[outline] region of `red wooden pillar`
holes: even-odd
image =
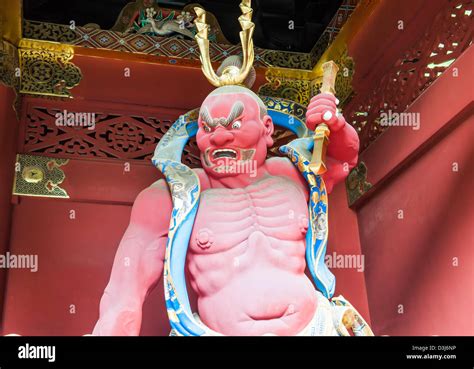
[[[12,187],[15,165],[15,156],[17,148],[18,121],[13,106],[15,99],[15,93],[12,88],[0,84],[0,179],[0,254],[4,254],[8,251],[10,235]],[[0,313],[3,317],[3,309],[6,279],[7,273],[7,269],[0,269]],[[3,319],[0,326],[3,327]]]

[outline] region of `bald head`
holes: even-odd
[[[266,114],[267,116],[267,109],[265,105],[258,95],[249,89],[245,87],[234,85],[228,86],[223,86],[216,89],[212,91],[204,101],[203,106],[206,104],[206,100],[211,97],[214,96],[229,94],[242,94],[247,95],[253,99],[257,103],[260,113],[260,117],[262,120]],[[201,111],[203,110],[201,107]]]

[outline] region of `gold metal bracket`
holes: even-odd
[[[61,167],[67,164],[70,160],[64,159],[18,154],[15,166],[15,174],[13,190],[14,195],[57,198],[69,198],[67,191],[59,186],[64,180],[66,176]]]
[[[74,48],[69,45],[52,42],[41,41],[26,39],[21,39],[19,45],[19,53],[21,73],[21,78],[20,93],[49,96],[62,97],[71,97],[70,89],[78,85],[82,77],[80,69],[71,62],[74,55]]]
[[[364,162],[360,162],[357,166],[353,168],[346,179],[346,188],[349,207],[353,206],[359,199],[373,187],[372,184],[367,181],[367,168]]]

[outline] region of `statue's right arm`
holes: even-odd
[[[131,214],[130,223],[121,241],[116,253],[109,282],[100,301],[100,316],[93,331],[93,335],[138,335],[141,327],[142,313],[142,305],[147,295],[156,284],[162,275],[166,242],[172,207],[170,192],[165,182],[160,180],[140,193],[135,200]]]

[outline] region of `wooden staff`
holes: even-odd
[[[312,157],[309,169],[315,174],[321,175],[327,171],[327,168],[325,163],[326,159],[326,153],[329,140],[330,131],[328,126],[324,122],[316,127],[314,137],[314,145]],[[327,93],[335,95],[335,82],[339,68],[333,61],[328,61],[322,65],[323,71],[323,76],[322,85],[320,91],[322,93]],[[332,113],[328,111],[323,114],[323,120],[328,121],[332,118]]]

